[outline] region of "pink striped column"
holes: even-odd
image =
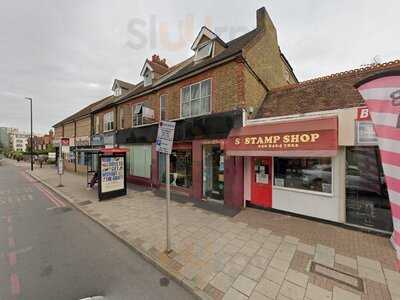
[[[385,72],[366,79],[356,85],[366,104],[369,110],[378,140],[382,161],[385,178],[387,184],[388,190],[394,229],[391,240],[397,255],[397,270],[400,270],[400,70],[394,70]]]

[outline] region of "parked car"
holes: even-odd
[[[332,174],[331,169],[331,165],[316,165],[311,168],[302,170],[302,176],[303,184],[307,186],[307,185],[320,183],[325,182],[331,182],[331,178]]]
[[[384,177],[377,175],[374,181],[374,177],[369,177],[368,174],[362,174],[358,166],[349,165],[347,168],[346,181],[346,186],[347,190],[359,192],[368,192],[387,197],[387,191],[381,188],[384,183]]]

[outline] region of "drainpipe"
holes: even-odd
[[[117,145],[116,141],[117,137],[118,127],[120,124],[119,125],[118,110],[118,106],[115,106],[115,129],[113,143],[113,148],[115,147],[119,147],[119,145]]]
[[[76,121],[74,121],[74,134],[75,138],[74,139],[75,147],[74,151],[75,149],[75,158],[74,160],[75,164],[74,168],[75,170],[75,174],[77,171],[77,143],[76,139],[77,137],[76,130],[77,126],[76,125]]]

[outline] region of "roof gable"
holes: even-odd
[[[129,90],[135,88],[135,85],[118,79],[114,79],[113,85],[112,86],[112,90],[114,91],[119,87],[123,88],[124,89]]]
[[[214,39],[218,36],[206,27],[204,26],[203,26],[197,36],[194,42],[191,47],[192,51],[196,50],[202,40],[203,37],[205,37],[209,39],[210,40]]]
[[[152,73],[154,70],[151,65],[149,60],[146,59],[146,60],[141,70],[140,75],[140,76],[144,76],[147,70],[150,70]]]

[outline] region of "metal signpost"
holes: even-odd
[[[59,152],[58,167],[59,183],[58,187],[63,187],[62,180],[62,176],[64,172],[63,159],[63,148],[68,147],[69,149],[69,138],[62,138],[60,139]]]
[[[168,254],[171,250],[170,243],[169,216],[170,196],[170,156],[172,149],[175,127],[175,122],[161,121],[159,125],[156,143],[156,151],[165,154],[166,158],[166,202],[166,238],[167,240],[166,251]]]

